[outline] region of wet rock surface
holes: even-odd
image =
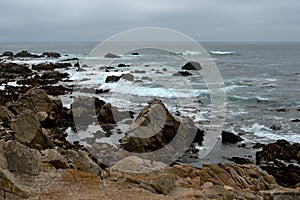
[[[233,133],[227,131],[223,131],[222,134],[222,143],[225,144],[235,144],[242,141],[243,140],[240,136],[236,135]]]

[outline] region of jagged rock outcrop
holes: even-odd
[[[161,101],[157,99],[153,99],[148,102],[148,106],[144,108],[136,119],[131,125],[130,129],[125,133],[125,138],[121,139],[119,146],[126,151],[139,153],[148,152],[152,152],[160,149],[164,147],[170,143],[176,136],[180,136],[178,140],[176,140],[174,144],[170,145],[170,149],[169,153],[177,150],[175,148],[184,147],[189,142],[190,142],[189,146],[193,141],[196,136],[198,144],[202,144],[204,132],[198,130],[191,120],[187,118],[181,121],[173,116],[172,115]]]
[[[300,144],[296,143],[292,144],[285,140],[277,140],[276,142],[268,144],[263,146],[262,150],[256,153],[256,160],[257,164],[259,164],[261,168],[265,170],[270,174],[274,176],[279,184],[286,187],[295,187],[300,184],[300,166],[299,168],[300,160]]]

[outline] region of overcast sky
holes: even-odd
[[[170,28],[184,33],[199,41],[300,41],[300,0],[294,0],[184,0],[0,0],[0,41],[101,41],[114,34],[128,29],[151,26]]]

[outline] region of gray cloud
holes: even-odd
[[[228,41],[242,40],[243,41],[255,40],[262,41],[268,40],[281,41],[299,41],[300,29],[300,13],[298,10],[300,6],[300,1],[296,0],[280,0],[276,1],[266,0],[254,0],[250,1],[236,0],[191,0],[187,1],[173,0],[136,0],[138,1],[128,0],[109,1],[107,0],[66,0],[62,1],[58,0],[24,0],[20,1],[16,0],[0,0],[0,26],[1,34],[0,41],[97,41],[105,39],[111,35],[127,29],[148,26],[155,26],[171,28],[187,34],[197,40]]]

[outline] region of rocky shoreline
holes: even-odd
[[[0,199],[150,199],[300,199],[300,143],[291,144],[283,139],[271,144],[256,144],[250,147],[241,145],[242,138],[232,133],[223,131],[222,136],[222,143],[229,146],[235,144],[240,145],[237,149],[250,148],[257,153],[253,160],[232,155],[230,163],[208,163],[199,168],[176,162],[168,163],[168,159],[172,160],[176,147],[184,141],[195,144],[201,145],[203,141],[204,131],[198,128],[187,118],[178,118],[169,112],[163,102],[153,98],[139,114],[131,111],[119,111],[112,105],[100,99],[83,97],[75,100],[69,108],[63,107],[62,101],[58,96],[72,91],[72,83],[68,78],[68,74],[56,71],[56,69],[74,68],[81,69],[75,58],[75,64],[68,61],[56,63],[43,63],[30,66],[25,64],[18,64],[6,61],[27,57],[33,58],[48,57],[59,58],[60,54],[53,52],[46,52],[40,55],[35,55],[23,51],[19,53],[3,52],[0,62],[0,82],[5,88],[0,93]],[[91,121],[85,120],[91,118],[102,127],[103,131],[86,141],[92,148],[85,147],[77,141],[72,143],[67,140],[66,128],[76,130],[77,126],[84,128],[90,125]],[[125,119],[129,120],[130,128],[121,139],[118,147],[102,143],[94,142],[99,138],[105,138],[119,131],[116,124]],[[171,144],[171,149],[150,161],[146,157],[128,156],[118,153],[117,148],[123,149],[137,153],[153,152],[169,144],[175,136],[177,132],[181,133],[178,141]],[[151,123],[152,116],[164,116],[166,121],[157,120],[153,124],[162,131],[155,135],[142,127]],[[197,149],[192,146],[184,150],[186,154],[197,153]],[[141,132],[151,136],[143,139],[137,137]],[[191,63],[182,69],[193,70]],[[133,79],[131,75],[121,76],[117,81],[121,78]],[[189,141],[188,133],[193,133],[193,141]],[[20,86],[12,86],[7,83],[14,81]],[[71,83],[69,87],[60,85],[61,82]],[[134,113],[139,115],[134,119]]]

